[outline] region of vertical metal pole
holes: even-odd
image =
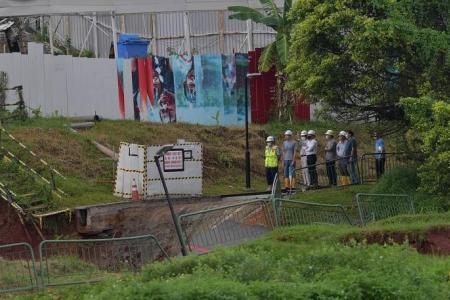
[[[98,34],[97,19],[97,15],[94,11],[93,16],[93,23],[94,29],[93,35],[94,43],[94,49],[95,57],[98,58],[99,56],[98,39]]]
[[[168,203],[177,234],[180,244],[182,255],[185,256],[188,254],[186,248],[182,235],[179,223],[178,224],[178,219],[175,213],[170,196],[169,195],[167,187],[163,173],[161,169],[160,162],[159,163],[160,156],[155,156],[154,158],[160,177],[165,193],[166,199]]]
[[[250,161],[249,140],[249,129],[248,118],[249,120],[248,111],[248,78],[246,74],[245,79],[245,137],[246,141],[245,160],[246,183],[246,188],[249,189],[251,188],[250,175]]]

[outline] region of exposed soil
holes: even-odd
[[[77,212],[77,231],[86,238],[104,238],[134,236],[152,234],[158,239],[165,251],[171,255],[175,255],[179,254],[180,245],[176,233],[174,225],[167,202],[163,201],[154,202],[146,201],[135,202],[108,205],[87,207],[86,209],[80,208]],[[201,200],[177,200],[174,205],[175,213],[178,215],[224,205],[233,204],[233,202],[224,202],[219,199],[210,198]],[[86,213],[88,221],[83,220],[82,214],[86,214],[82,211],[87,209]]]
[[[39,243],[44,239],[67,238],[80,237],[76,232],[75,222],[72,219],[71,215],[63,214],[48,217],[42,220],[42,224],[37,220],[30,217],[22,216],[12,207],[6,201],[0,200],[0,245],[19,243],[29,243],[37,253]]]
[[[20,217],[15,209],[9,205],[6,201],[0,200],[0,245],[18,243],[25,242],[37,247],[41,239],[38,234],[32,223]]]
[[[357,236],[352,235],[344,238],[344,243],[348,243],[352,240],[356,240],[358,242],[362,242],[364,241],[368,244],[378,244],[383,245],[402,244],[407,243],[416,249],[419,253],[431,255],[450,255],[450,226],[437,226],[422,232],[412,231],[408,231],[386,232],[380,231],[363,233]]]

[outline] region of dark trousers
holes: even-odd
[[[337,184],[337,177],[336,170],[335,161],[327,161],[326,164],[326,169],[329,182],[329,185],[336,186]]]
[[[310,182],[312,186],[318,186],[318,179],[316,167],[315,165],[317,161],[317,157],[314,153],[314,155],[307,155],[307,161],[308,169],[310,177]]]
[[[376,159],[376,172],[377,178],[380,178],[382,174],[383,175],[385,168],[385,158],[379,158],[381,159]]]
[[[266,167],[266,176],[267,184],[269,185],[273,185],[274,180],[276,175],[278,171],[278,167]]]

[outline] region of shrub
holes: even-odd
[[[419,179],[417,175],[417,171],[413,168],[399,167],[386,172],[380,179],[376,185],[372,188],[371,193],[378,193],[407,194],[411,194],[415,192],[419,185]]]

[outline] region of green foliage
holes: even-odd
[[[231,249],[220,249],[213,253],[202,256],[192,256],[150,265],[141,274],[124,276],[113,278],[102,284],[81,289],[62,290],[27,298],[44,299],[234,299],[446,299],[450,292],[448,281],[450,265],[450,258],[421,255],[406,244],[390,246],[372,245],[351,241],[342,245],[343,238],[350,236],[367,236],[380,230],[390,231],[409,230],[412,234],[416,229],[410,225],[400,225],[395,222],[383,225],[376,224],[366,229],[341,226],[300,226],[276,231],[263,240]],[[432,215],[443,222],[448,222],[449,215]],[[426,222],[421,224],[418,231],[427,230]],[[417,217],[410,217],[416,220],[405,220],[417,224]],[[423,217],[424,222],[430,221]]]
[[[402,104],[411,123],[412,127],[409,137],[413,137],[412,140],[421,151],[425,158],[425,163],[420,166],[418,170],[421,183],[421,190],[428,192],[446,196],[450,195],[450,130],[450,97],[443,101],[439,101],[432,97],[422,97],[418,98],[407,98],[402,100]]]
[[[448,24],[450,5],[448,1],[371,0],[367,1],[353,0],[300,0],[295,3],[290,15],[294,24],[291,39],[290,60],[288,66],[289,86],[292,90],[308,96],[309,101],[322,103],[324,110],[330,110],[337,113],[338,118],[350,120],[367,120],[371,118],[387,120],[403,120],[403,113],[398,101],[403,97],[431,94],[449,98],[450,92],[450,37]]]
[[[231,168],[233,165],[233,161],[232,157],[225,152],[219,152],[218,155],[218,161],[226,168]]]
[[[210,117],[216,122],[216,126],[220,126],[220,111],[218,111],[215,113],[216,114]]]
[[[50,187],[40,182],[37,178],[33,176],[18,164],[19,163],[4,160],[3,158],[0,162],[0,173],[1,175],[0,182],[5,185],[7,189],[11,190],[17,194],[14,199],[21,207],[26,208],[32,206],[32,202],[38,200],[45,204],[50,208],[54,205],[52,192]]]
[[[283,72],[287,64],[289,56],[289,38],[292,25],[288,15],[292,7],[292,0],[284,0],[284,9],[282,10],[278,8],[275,1],[271,0],[259,0],[264,8],[263,13],[257,10],[249,7],[241,6],[232,6],[228,8],[231,13],[230,19],[245,20],[251,20],[257,23],[263,24],[274,29],[277,33],[275,41],[266,47],[259,61],[259,70],[263,72],[268,71],[271,67],[276,66],[278,71]]]
[[[8,77],[6,73],[2,71],[0,71],[0,109],[2,109],[2,107],[1,106],[5,104],[6,98],[6,93],[5,89],[7,88],[8,82]]]
[[[417,170],[411,168],[403,167],[399,167],[386,172],[372,189],[371,191],[372,193],[397,194],[410,194],[415,192],[418,187],[419,183],[419,179],[417,175]]]
[[[418,174],[417,169],[404,167],[399,167],[386,172],[372,188],[370,191],[371,193],[390,194],[407,194],[413,196],[416,211],[420,213],[448,211],[450,207],[450,201],[449,197],[436,195],[418,190],[421,184],[421,180]]]

